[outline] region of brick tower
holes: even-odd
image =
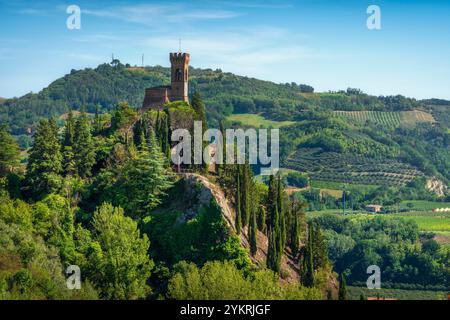
[[[187,53],[170,53],[171,71],[171,80],[170,101],[183,101],[188,102],[188,87],[189,71],[189,67],[190,55]]]

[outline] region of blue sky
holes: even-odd
[[[294,82],[312,85],[319,91],[337,90],[355,86],[370,94],[381,95],[401,94],[418,98],[450,98],[450,1],[393,1],[330,0],[266,1],[261,0],[197,1],[85,1],[73,0],[69,2],[53,0],[48,1],[0,0],[0,97],[20,96],[31,91],[37,92],[73,69],[94,67],[101,63],[110,61],[112,53],[124,63],[140,65],[143,52],[146,65],[169,65],[168,52],[178,51],[178,39],[182,38],[182,50],[191,53],[191,64],[196,67],[220,69],[242,75],[278,82]],[[71,3],[81,7],[81,30],[70,30],[65,26],[68,15],[65,10]],[[381,8],[381,30],[370,30],[366,28],[367,8],[371,3]]]

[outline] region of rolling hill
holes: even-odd
[[[227,126],[279,127],[282,133],[280,142],[282,162],[285,167],[307,173],[316,180],[341,182],[348,181],[366,184],[401,186],[421,177],[436,177],[447,184],[450,180],[450,137],[449,133],[450,101],[433,99],[421,101],[400,96],[376,97],[351,88],[345,91],[321,93],[314,93],[313,87],[292,83],[280,84],[236,75],[218,70],[190,68],[190,92],[200,92],[206,105],[208,124],[216,127],[219,121],[226,119]],[[144,89],[148,87],[169,84],[170,69],[162,67],[131,68],[127,65],[116,63],[99,65],[96,69],[73,70],[62,78],[56,80],[40,92],[5,101],[0,107],[0,122],[8,124],[13,135],[26,135],[41,118],[61,116],[71,109],[92,112],[98,109],[102,112],[107,112],[115,107],[119,101],[128,101],[131,106],[140,107],[144,97]]]

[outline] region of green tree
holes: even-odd
[[[283,252],[282,248],[281,233],[279,221],[279,217],[277,205],[275,203],[275,212],[273,218],[273,226],[270,226],[268,233],[269,234],[268,239],[267,263],[267,267],[275,272],[279,273],[281,265],[281,259]]]
[[[205,131],[207,128],[206,115],[205,106],[203,102],[201,94],[199,92],[195,92],[192,97],[191,105],[196,112],[198,117],[198,120],[202,121],[202,124]]]
[[[78,175],[82,178],[90,177],[91,173],[91,169],[95,163],[95,150],[91,134],[91,127],[90,122],[85,113],[82,113],[80,117],[77,120],[75,125],[73,147],[74,160],[77,170]]]
[[[299,250],[300,234],[299,216],[301,208],[299,203],[293,200],[292,205],[292,218],[293,220],[291,226],[291,233],[290,231],[291,238],[289,242],[290,244],[291,251],[294,256],[296,256]]]
[[[1,125],[0,128],[0,178],[5,176],[19,166],[19,147],[14,139],[9,133],[5,125]]]
[[[249,236],[250,248],[250,252],[253,256],[256,254],[257,250],[257,223],[256,214],[255,210],[252,210],[249,225]]]
[[[91,272],[93,278],[102,298],[111,299],[135,299],[144,298],[149,294],[150,290],[146,282],[150,275],[153,267],[153,262],[149,257],[147,252],[150,246],[150,242],[145,234],[141,236],[136,222],[129,218],[124,216],[123,209],[114,207],[111,204],[105,203],[96,210],[93,217],[92,224],[94,230],[93,239],[95,241],[91,246],[89,259],[91,259],[91,266],[95,266],[95,270]]]
[[[266,211],[264,206],[260,205],[259,204],[258,209],[257,222],[258,228],[262,233],[266,233]]]
[[[27,183],[27,191],[35,198],[40,198],[47,194],[56,192],[61,187],[61,178],[59,174],[62,172],[62,161],[61,148],[58,136],[58,129],[56,123],[53,119],[48,120],[41,120],[37,128],[34,138],[33,145],[30,151],[29,162],[28,160],[26,177]]]
[[[95,109],[94,124],[93,132],[97,135],[101,133],[103,129],[103,127],[100,115],[100,105],[97,104]]]
[[[339,282],[338,299],[341,300],[347,300],[347,296],[346,281],[345,276],[342,272],[339,277]]]
[[[240,234],[242,225],[242,221],[241,202],[241,180],[239,167],[236,171],[236,193],[235,197],[236,201],[236,222],[235,220],[237,234]]]
[[[156,140],[152,128],[149,131],[149,141],[147,142],[144,136],[141,137],[142,143],[136,153],[131,159],[127,161],[123,169],[122,175],[117,184],[119,189],[121,199],[120,203],[126,210],[131,215],[136,218],[142,218],[148,215],[151,210],[161,203],[161,197],[165,195],[165,191],[172,186],[172,177],[166,165],[166,158],[162,153]]]
[[[301,281],[304,286],[309,287],[314,287],[314,276],[315,272],[314,268],[313,243],[313,236],[312,225],[308,225],[308,237],[306,245],[304,249],[303,255],[302,266],[302,272]]]

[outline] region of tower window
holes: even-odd
[[[178,81],[182,81],[182,71],[180,69],[176,69],[175,74],[175,80]]]

